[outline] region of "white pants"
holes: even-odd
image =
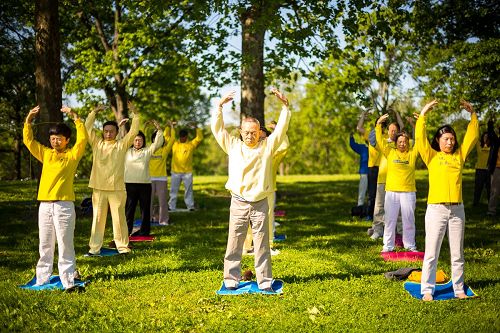
[[[173,173],[172,171],[171,178],[171,186],[170,193],[169,206],[170,210],[175,210],[177,202],[177,196],[181,182],[181,180],[184,184],[185,190],[184,197],[184,201],[188,209],[194,209],[193,183],[193,177],[192,173]]]
[[[416,250],[415,237],[415,219],[414,214],[416,203],[416,192],[398,192],[386,191],[385,196],[384,211],[385,209],[385,222],[383,242],[383,251],[393,251],[395,246],[395,241],[397,222],[400,209],[401,209],[402,225],[403,229],[402,232],[403,244],[406,249],[412,250]]]
[[[368,186],[368,175],[366,174],[360,174],[360,178],[358,190],[358,206],[364,205],[365,203],[366,194]]]
[[[373,231],[381,235],[384,233],[385,215],[384,204],[385,206],[385,197],[386,193],[385,188],[385,183],[378,183],[376,190],[376,198],[374,208],[374,214],[372,223],[372,227]],[[401,217],[402,216],[398,215],[396,230],[398,234],[402,234],[402,222]]]
[[[425,254],[422,268],[421,289],[421,294],[433,294],[435,287],[435,280],[438,260],[441,246],[445,234],[448,229],[448,234],[450,250],[453,287],[455,295],[464,292],[464,258],[463,247],[465,216],[464,208],[463,204],[454,205],[428,204],[425,217],[425,228],[426,232],[425,241]]]
[[[75,212],[74,203],[70,201],[57,201],[53,202],[40,202],[39,211],[39,248],[40,258],[37,264],[36,271],[36,277],[37,285],[42,285],[48,283],[53,271],[53,264],[56,238],[58,246],[58,268],[60,279],[64,287],[67,288],[74,286],[74,276],[76,265],[74,246]]]

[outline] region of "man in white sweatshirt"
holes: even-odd
[[[273,156],[286,136],[291,113],[288,108],[288,101],[284,95],[274,88],[271,92],[284,104],[274,132],[266,139],[259,141],[260,125],[258,120],[254,118],[244,118],[241,123],[240,133],[242,140],[230,135],[224,128],[222,112],[223,105],[230,101],[234,98],[234,91],[222,97],[219,106],[211,120],[211,128],[216,140],[223,150],[229,157],[228,180],[225,187],[231,192],[231,200],[228,242],[224,262],[224,284],[227,289],[237,289],[241,278],[241,261],[244,243],[249,223],[252,229],[254,242],[256,275],[259,288],[268,292],[272,292],[272,273],[269,238],[268,196],[274,192],[272,172]]]

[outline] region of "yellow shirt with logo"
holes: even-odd
[[[401,152],[390,143],[382,137],[382,130],[381,125],[377,125],[376,130],[377,146],[380,147],[382,153],[386,159],[387,170],[386,171],[386,183],[385,190],[395,192],[416,192],[415,177],[415,165],[418,155],[418,149],[411,148],[406,152]]]
[[[453,154],[435,151],[431,146],[427,138],[425,116],[420,116],[416,124],[415,140],[417,148],[423,161],[427,165],[429,173],[429,185],[428,204],[447,203],[462,203],[462,172],[466,157],[470,153],[479,137],[479,126],[476,113],[472,113],[463,142]]]
[[[73,184],[76,169],[80,160],[83,155],[87,141],[87,132],[82,122],[79,118],[75,123],[77,134],[75,145],[71,149],[67,149],[63,152],[59,153],[54,149],[45,146],[34,140],[33,135],[32,124],[24,123],[23,134],[23,141],[26,146],[33,156],[43,164],[37,199],[40,201],[74,201],[75,199]]]
[[[202,129],[196,128],[196,136],[193,140],[182,143],[179,140],[175,141],[172,147],[172,159],[171,172],[178,173],[191,173],[193,169],[192,164],[193,157],[193,153],[195,149],[203,139]]]

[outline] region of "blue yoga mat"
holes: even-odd
[[[42,285],[38,286],[34,284],[36,284],[36,276],[34,277],[28,282],[24,285],[20,285],[19,287],[23,289],[34,290],[38,291],[41,290],[64,290],[64,288],[61,281],[59,276],[54,276],[54,275],[49,278],[49,283]],[[75,285],[81,287],[85,287],[85,282],[77,279],[74,280]]]
[[[117,249],[106,248],[102,248],[101,247],[99,256],[111,256],[118,255],[120,254]],[[87,256],[87,254],[83,256],[89,257],[93,257],[91,256]]]
[[[275,234],[274,238],[274,242],[280,242],[286,240],[286,235],[284,234]]]
[[[455,298],[452,281],[451,280],[444,284],[436,284],[434,293],[433,298],[435,300],[447,300]],[[417,282],[406,281],[404,285],[405,290],[409,292],[411,296],[418,299],[422,299],[423,295],[421,293],[421,284]],[[467,296],[472,297],[478,297],[468,286],[464,284],[464,291]]]
[[[251,294],[256,293],[272,295],[277,294],[283,294],[283,280],[273,280],[272,287],[275,292],[270,292],[264,291],[259,289],[256,281],[241,281],[239,284],[238,289],[234,290],[227,290],[223,282],[221,288],[215,292],[219,295],[230,295]]]

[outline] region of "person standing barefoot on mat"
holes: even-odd
[[[269,238],[269,210],[267,197],[274,191],[272,180],[272,170],[273,156],[285,137],[291,115],[286,97],[276,89],[272,89],[272,93],[282,102],[283,106],[275,131],[266,139],[259,141],[260,124],[256,118],[243,118],[240,131],[242,139],[231,136],[224,128],[222,112],[223,105],[231,101],[234,97],[235,91],[231,92],[221,98],[218,109],[212,116],[211,123],[211,130],[216,140],[223,150],[229,157],[228,180],[225,186],[231,193],[231,201],[228,240],[224,263],[224,284],[226,288],[232,290],[237,289],[241,278],[241,260],[245,238],[249,223],[252,227],[255,253],[255,267],[258,285],[261,290],[272,292],[272,271]]]
[[[427,139],[426,128],[426,114],[439,103],[435,100],[424,106],[417,121],[416,128],[416,146],[429,172],[429,185],[428,202],[425,218],[425,254],[422,268],[421,291],[424,301],[432,301],[434,292],[437,264],[441,246],[444,236],[448,230],[452,272],[453,287],[456,298],[466,298],[464,290],[464,253],[463,248],[465,215],[462,197],[462,172],[466,158],[474,147],[479,135],[479,128],[477,116],[471,104],[465,101],[461,101],[461,106],[471,114],[471,119],[461,146],[459,147],[454,129],[449,125],[442,126],[437,130],[430,144]]]
[[[76,263],[74,247],[75,212],[74,205],[75,196],[73,186],[75,171],[84,152],[87,141],[87,133],[83,123],[75,112],[65,105],[60,110],[73,118],[77,132],[76,144],[71,148],[66,147],[70,140],[71,130],[66,124],[60,123],[49,128],[49,139],[52,148],[45,147],[33,138],[32,121],[41,109],[37,106],[28,113],[23,130],[23,142],[33,156],[43,164],[37,199],[40,201],[39,210],[39,249],[40,257],[36,269],[36,285],[43,285],[49,283],[52,274],[55,245],[57,239],[59,256],[58,263],[59,276],[65,290],[69,291],[75,288],[74,284]]]

